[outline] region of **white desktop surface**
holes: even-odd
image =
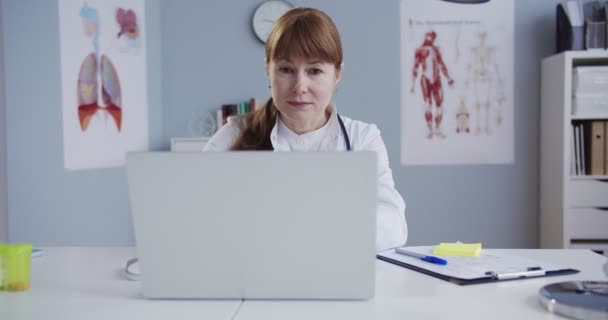
[[[538,301],[538,290],[546,284],[571,280],[606,280],[602,265],[607,261],[606,257],[586,250],[512,249],[503,251],[510,253],[561,264],[582,271],[578,274],[463,286],[456,285],[427,275],[378,260],[376,267],[376,294],[374,300],[357,302],[262,301],[246,301],[239,311],[237,320],[266,319],[288,319],[292,320],[305,319],[467,319],[566,319],[560,316],[547,313]]]
[[[31,290],[17,293],[9,292],[0,292],[0,319],[5,320],[37,319],[52,320],[102,320],[127,319],[131,320],[178,319],[231,319],[242,301],[238,300],[145,300],[140,293],[140,283],[127,280],[122,273],[128,259],[135,257],[135,248],[117,247],[56,247],[52,248],[44,248],[44,256],[31,259]]]
[[[561,264],[580,270],[579,274],[465,286],[460,286],[382,261],[376,261],[376,297],[368,301],[272,301],[246,300],[241,306],[241,300],[145,300],[140,295],[140,283],[126,280],[122,273],[127,260],[136,254],[133,248],[84,247],[80,248],[66,247],[62,248],[46,248],[43,257],[33,259],[31,290],[19,293],[0,292],[0,319],[169,319],[335,319],[558,319],[566,319],[546,312],[538,302],[538,290],[546,284],[571,280],[607,280],[602,268],[607,258],[586,250],[504,250],[511,253]]]

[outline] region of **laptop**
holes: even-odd
[[[220,152],[186,153],[157,152],[129,153],[127,157],[127,177],[143,293],[145,298],[234,299],[368,299],[373,297],[375,281],[375,237],[377,188],[376,153],[370,152]]]

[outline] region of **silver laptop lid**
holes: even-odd
[[[372,152],[326,152],[320,153],[272,152],[185,153],[152,152],[148,153],[130,153],[127,157],[127,170],[132,213],[144,296],[151,298],[242,298],[321,299],[366,299],[372,297],[374,288],[376,201],[376,154]]]

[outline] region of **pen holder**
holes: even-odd
[[[31,272],[30,268],[32,245],[25,243],[20,243],[18,244],[0,244],[0,290],[9,291],[24,291],[30,289],[30,276]]]
[[[607,22],[601,22],[585,21],[585,49],[606,49],[607,45],[606,40],[606,34]]]

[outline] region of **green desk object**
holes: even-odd
[[[12,292],[29,290],[30,286],[30,268],[32,244],[26,243],[4,244],[0,243],[0,291],[12,291]]]

